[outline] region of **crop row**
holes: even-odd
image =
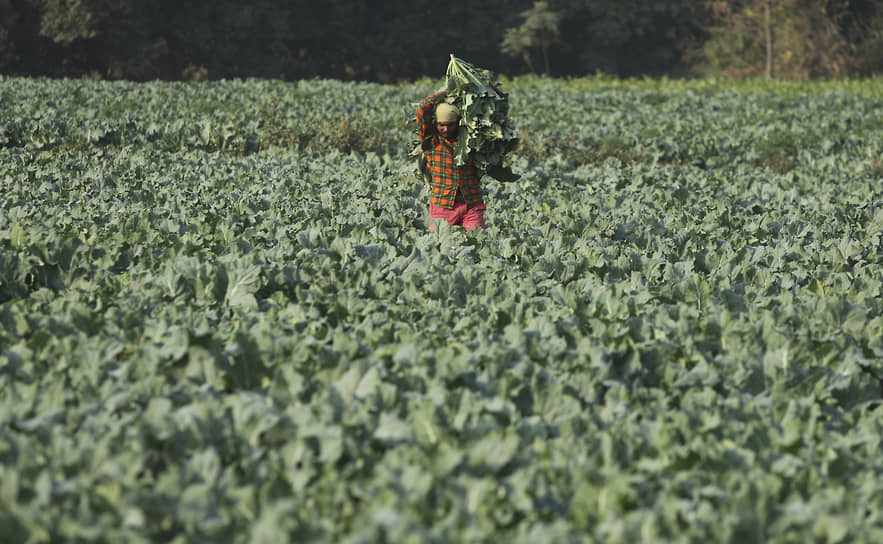
[[[604,84],[604,80],[566,83],[523,78],[508,82],[516,123],[523,139],[516,153],[533,161],[561,155],[576,164],[602,164],[609,156],[628,162],[692,164],[708,169],[748,164],[783,173],[804,165],[818,172],[827,168],[834,160],[858,172],[880,177],[883,167],[879,158],[883,149],[883,104],[873,94],[877,81],[834,87],[823,84],[752,89],[741,94],[729,88],[697,84],[693,87]],[[147,147],[163,152],[200,150],[244,155],[272,147],[366,153],[401,157],[406,153],[415,103],[434,89],[430,82],[393,86],[317,80],[289,83],[265,81],[228,81],[209,83],[148,83],[42,80],[0,78],[0,146],[36,150]]]

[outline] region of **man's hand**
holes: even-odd
[[[486,174],[502,182],[511,182],[519,180],[521,176],[513,172],[510,167],[504,167],[500,165],[492,165],[486,170]]]

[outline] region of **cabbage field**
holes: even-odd
[[[427,195],[407,154],[416,103],[439,86],[430,80],[390,85],[319,80],[134,83],[0,78],[0,542],[11,543],[77,542],[276,543],[668,542],[883,543],[883,80],[789,83],[609,79],[599,76],[572,80],[525,78],[504,81],[521,141],[508,160],[522,179],[506,184],[485,176],[488,229],[427,228]]]

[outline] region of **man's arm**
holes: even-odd
[[[425,139],[433,134],[433,115],[435,107],[446,95],[446,92],[439,92],[431,95],[424,99],[418,108],[416,118],[419,138],[422,144]]]

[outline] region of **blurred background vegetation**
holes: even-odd
[[[388,83],[443,75],[450,53],[508,76],[532,73],[563,77],[602,73],[618,76],[689,76],[771,77],[796,80],[871,75],[883,71],[883,3],[879,0],[485,0],[481,2],[422,0],[254,0],[248,3],[230,0],[0,0],[0,74],[20,76],[84,77],[135,80],[196,80],[257,77],[290,80],[316,77]]]

